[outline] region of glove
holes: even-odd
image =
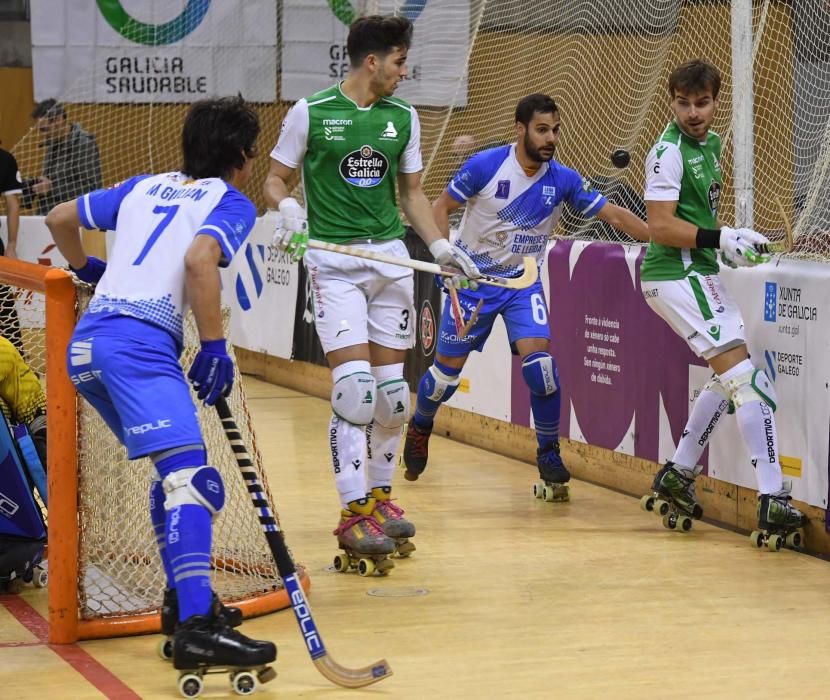
[[[442,238],[435,241],[429,245],[429,250],[438,264],[447,267],[458,268],[462,274],[444,278],[443,282],[446,287],[478,289],[478,285],[474,280],[481,277],[481,273],[475,263],[466,253],[450,243],[447,239]]]
[[[273,237],[273,243],[288,254],[292,261],[297,261],[302,258],[307,248],[309,239],[307,219],[307,213],[294,198],[289,197],[279,201],[279,212],[281,216],[281,220],[278,224]]]
[[[88,256],[86,263],[83,267],[77,269],[70,266],[70,270],[72,270],[81,281],[94,285],[98,283],[106,269],[106,262],[96,257]]]
[[[234,378],[234,368],[233,363],[226,350],[226,343],[225,339],[201,341],[201,349],[195,358],[187,376],[197,393],[198,398],[208,406],[213,406],[220,396],[227,397],[231,390]]]
[[[748,266],[753,266],[767,262],[771,259],[770,255],[759,252],[755,246],[769,244],[769,240],[764,236],[751,229],[745,228],[735,229],[727,227],[722,227],[720,237],[720,248],[722,252],[722,258],[739,267]]]

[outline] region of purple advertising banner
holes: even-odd
[[[690,366],[705,366],[688,347],[647,305],[640,290],[639,267],[645,249],[609,243],[560,240],[554,246],[548,256],[550,303],[551,348],[559,368],[562,396],[561,434],[566,437],[655,461],[659,459],[661,404],[669,424],[674,444],[678,441],[688,415],[690,401],[698,387],[689,387]],[[512,421],[529,426],[529,395],[514,360],[513,376]]]

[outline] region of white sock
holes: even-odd
[[[369,489],[382,486],[391,486],[393,476],[396,466],[396,459],[404,427],[388,428],[381,425],[374,420],[371,425],[367,426],[366,433]],[[403,376],[403,363],[373,367],[371,371],[378,385],[387,380]]]
[[[336,484],[342,507],[347,508],[349,502],[366,497],[366,472],[365,465],[366,435],[365,426],[357,426],[332,414],[329,427],[329,439]],[[334,383],[344,376],[357,372],[370,372],[369,361],[358,360],[344,363],[331,370]]]
[[[778,454],[776,425],[772,408],[759,398],[757,401],[749,401],[736,409],[736,416],[743,439],[749,451],[756,474],[759,491],[763,494],[769,494],[781,490],[782,474]],[[720,376],[721,381],[725,386],[728,381],[743,373],[755,371],[751,361],[746,359]]]
[[[695,400],[688,420],[673,457],[671,461],[681,468],[693,469],[697,464],[708,442],[723,416],[727,413],[728,401],[722,394],[705,388]]]

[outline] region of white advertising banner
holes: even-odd
[[[763,368],[773,382],[778,401],[778,408],[774,415],[779,437],[779,453],[785,479],[793,480],[793,497],[819,507],[827,507],[828,485],[828,443],[830,428],[830,269],[826,264],[784,260],[776,265],[764,265],[756,268],[724,271],[723,279],[741,309],[745,324],[749,350],[756,367]],[[715,478],[748,487],[756,488],[755,475],[743,442],[735,439],[738,427],[733,416],[729,416],[724,427],[720,427],[710,443],[709,474]]]
[[[32,52],[35,100],[58,96],[66,101],[106,103],[190,102],[209,96],[226,96],[241,93],[248,101],[273,102],[276,98],[277,50],[277,4],[270,0],[71,0],[63,2],[33,0],[31,11]]]
[[[345,45],[350,23],[363,13],[389,14],[396,12],[414,22],[414,38],[407,60],[409,75],[394,95],[417,106],[467,105],[467,57],[469,45],[469,0],[375,0],[369,3],[352,0],[284,0],[282,28],[282,99],[292,101],[311,95],[345,78],[350,67]]]
[[[290,359],[292,354],[294,324],[298,286],[298,264],[289,261],[286,255],[271,244],[273,226],[262,219],[258,219],[245,245],[236,255],[228,268],[222,271],[223,289],[223,302],[231,308],[230,340],[233,344],[250,350]]]

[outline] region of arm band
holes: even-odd
[[[719,248],[721,231],[720,229],[708,229],[698,228],[696,236],[696,248]]]

